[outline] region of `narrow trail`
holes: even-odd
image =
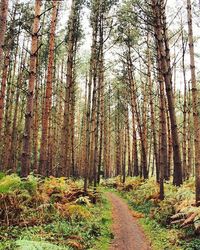
[[[137,221],[137,219],[133,218],[133,217],[130,210],[125,202],[120,198],[116,195],[112,193],[107,193],[107,197],[111,203],[112,205],[112,209],[113,223],[114,221],[113,228],[114,240],[113,240],[109,249],[110,250],[151,250],[150,244],[146,238],[144,233],[139,225]]]

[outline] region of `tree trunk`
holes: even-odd
[[[41,140],[40,157],[39,174],[44,175],[46,174],[47,166],[47,155],[48,135],[48,130],[50,113],[52,100],[52,89],[53,73],[54,57],[55,37],[56,24],[57,14],[57,10],[58,2],[54,0],[53,2],[53,6],[51,20],[50,37],[49,41],[48,66],[47,72],[46,89],[45,102],[42,120],[42,133]]]
[[[186,77],[185,60],[185,46],[183,30],[182,15],[181,18],[181,25],[182,29],[181,33],[182,49],[182,66],[183,76],[184,88],[184,92],[183,115],[183,129],[182,131],[183,135],[182,150],[183,168],[183,179],[185,180],[189,178],[189,173],[187,167],[187,128],[186,130],[187,124],[187,82]]]
[[[180,149],[179,139],[178,134],[178,130],[175,112],[174,98],[173,94],[172,85],[172,75],[170,61],[170,51],[168,46],[167,27],[166,29],[165,5],[163,0],[156,1],[152,0],[152,10],[154,14],[155,36],[158,45],[158,49],[160,54],[159,60],[161,65],[162,74],[165,81],[165,87],[167,96],[169,112],[171,124],[171,131],[173,139],[173,153],[174,165],[173,184],[179,186],[182,184],[182,167]]]
[[[159,166],[158,153],[158,149],[157,136],[155,124],[155,114],[154,110],[155,108],[154,106],[153,85],[151,73],[152,68],[151,63],[151,55],[149,47],[149,33],[148,35],[148,45],[147,43],[148,49],[148,81],[150,97],[150,105],[151,119],[151,123],[153,138],[153,144],[154,154],[156,170],[156,177],[157,183],[159,180],[159,174],[158,176],[159,170]]]
[[[10,53],[11,53],[9,49],[6,54],[4,64],[2,76],[1,90],[0,101],[0,134],[1,136],[2,129],[3,119],[4,109],[4,105],[6,90],[6,86],[7,82],[8,72],[10,61]]]
[[[31,49],[30,64],[30,70],[29,83],[27,97],[27,102],[25,118],[25,123],[23,139],[23,150],[21,160],[21,176],[25,177],[30,173],[31,165],[31,135],[33,119],[33,110],[34,96],[34,92],[36,76],[36,66],[37,62],[38,46],[38,38],[39,26],[40,18],[41,0],[35,0],[35,14],[33,26],[32,37]]]
[[[192,103],[193,109],[194,129],[194,133],[195,159],[195,164],[196,192],[196,204],[200,206],[200,119],[198,107],[199,102],[198,95],[195,67],[194,52],[193,31],[192,22],[192,18],[191,1],[187,0],[187,7],[188,27],[189,48],[190,56],[190,66],[191,74],[192,94]]]
[[[3,60],[3,55],[4,45],[6,29],[7,20],[8,12],[8,2],[10,1],[6,0],[1,0],[0,7],[0,71],[1,69],[1,64]]]

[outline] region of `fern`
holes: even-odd
[[[89,207],[91,206],[91,204],[90,200],[88,196],[84,197],[83,196],[79,197],[78,199],[76,199],[75,203],[81,205],[85,205]]]
[[[4,177],[1,179],[0,180],[0,193],[3,194],[8,193],[19,188],[21,184],[21,178],[14,174],[11,175],[8,175]]]
[[[68,208],[69,215],[71,219],[76,220],[85,220],[90,218],[91,216],[90,212],[86,208],[79,205],[70,205]]]
[[[54,244],[48,243],[49,242],[37,241],[22,240],[18,240],[16,243],[17,247],[17,250],[51,250],[49,249],[54,250],[67,250],[70,248],[66,247],[61,247]]]
[[[29,193],[34,194],[35,194],[38,186],[39,180],[38,178],[32,175],[29,175],[26,180],[24,180],[21,184],[21,188],[27,190]]]
[[[0,181],[4,176],[5,178],[5,173],[1,172],[0,173]]]

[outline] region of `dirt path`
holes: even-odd
[[[110,201],[112,205],[113,210],[112,215],[113,213],[113,219],[114,223],[113,228],[114,240],[113,240],[109,249],[110,250],[149,250],[151,249],[150,245],[148,241],[145,237],[144,233],[137,222],[137,219],[133,218],[133,217],[130,210],[129,209],[127,204],[120,198],[116,195],[112,193],[107,193],[107,196]]]

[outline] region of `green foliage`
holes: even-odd
[[[0,181],[4,176],[5,178],[5,173],[1,172],[0,173]]]
[[[99,226],[99,232],[100,236],[98,237],[95,246],[91,249],[93,250],[97,250],[102,249],[100,250],[105,250],[109,249],[109,244],[111,240],[113,237],[111,229],[112,221],[111,205],[108,200],[104,197],[100,206],[100,207],[102,214],[97,225]],[[93,232],[95,232],[94,229],[93,227]]]
[[[158,223],[155,221],[148,218],[143,218],[139,220],[141,221],[140,222],[143,227],[145,232],[149,237],[152,244],[154,250],[168,249],[177,250],[181,250],[181,249],[177,244],[177,232],[174,230],[167,230]]]
[[[26,180],[24,180],[21,184],[21,188],[27,190],[29,193],[34,194],[35,194],[38,186],[39,180],[40,179],[32,175],[29,175]]]
[[[3,173],[1,174],[0,172],[0,193],[4,194],[12,192],[16,190],[26,190],[30,193],[32,194],[36,192],[39,180],[38,178],[32,175],[30,175],[25,179],[24,180],[15,174],[10,175],[6,175],[6,177]]]
[[[199,250],[200,248],[200,239],[196,238],[194,239],[193,239],[187,242],[188,241],[182,241],[180,244],[183,250]]]
[[[20,187],[21,183],[21,178],[14,174],[11,175],[8,175],[3,177],[3,178],[0,179],[0,192],[1,194],[5,194],[11,192],[16,189]]]
[[[65,250],[70,249],[65,247],[60,247],[54,244],[53,244],[46,242],[38,241],[18,240],[16,243],[17,248],[15,249],[20,250],[50,250],[48,249],[55,250]]]
[[[166,193],[164,201],[160,201],[157,205],[153,210],[152,213],[154,218],[160,223],[164,225],[169,225],[171,222],[171,218],[176,214],[185,214],[186,219],[187,218],[192,214],[197,212],[197,215],[199,209],[192,206],[193,203],[194,205],[195,197],[193,181],[194,180],[190,180],[185,183],[180,187],[178,188],[169,183],[165,185],[165,193]],[[198,219],[197,217],[196,220]]]
[[[200,248],[199,249],[200,243],[200,239],[198,237],[194,237],[194,230],[191,228],[186,228],[183,233],[179,238],[180,238],[180,243],[181,249],[186,250],[199,250]]]
[[[159,206],[153,209],[152,210],[152,216],[156,221],[162,225],[169,225],[171,216],[175,213],[174,204],[172,199],[168,199],[170,200],[164,200],[159,203]]]
[[[68,209],[70,218],[73,220],[85,220],[91,217],[91,215],[87,208],[84,207],[79,205],[70,205]]]
[[[38,246],[38,244],[43,242],[42,246],[46,247],[46,246],[50,247],[47,249],[54,249],[53,247],[59,246],[58,250],[59,249],[79,249],[108,249],[106,248],[100,248],[100,246],[108,246],[111,236],[110,231],[111,219],[111,215],[110,211],[104,202],[101,204],[96,205],[89,208],[89,212],[91,213],[91,217],[87,219],[87,221],[81,219],[68,221],[65,219],[59,217],[52,222],[47,224],[22,228],[24,227],[9,227],[1,228],[1,234],[3,239],[5,240],[0,243],[5,247],[0,248],[1,249],[19,249],[15,246],[20,244],[20,249],[24,249],[23,247],[27,246],[31,249],[35,249],[34,247]],[[50,242],[53,245],[45,245]]]
[[[136,45],[138,41],[139,37],[139,31],[137,27],[136,23],[138,23],[138,18],[135,11],[130,11],[135,9],[134,3],[136,2],[134,1],[133,1],[128,0],[124,1],[117,13],[118,21],[117,31],[116,32],[118,36],[117,40],[121,43],[128,43],[128,42],[132,45]],[[129,25],[131,24],[132,26]]]
[[[157,183],[152,179],[145,181],[134,193],[134,200],[139,203],[138,204],[152,199],[157,198],[157,196],[159,192],[159,188]]]
[[[16,175],[9,176],[4,176],[0,181],[1,196],[0,199],[0,228],[1,232],[0,241],[0,250],[7,250],[17,249],[21,250],[26,249],[89,249],[93,247],[98,239],[103,239],[106,243],[101,244],[108,244],[110,237],[110,228],[111,214],[108,215],[109,211],[105,212],[106,204],[105,200],[102,201],[99,195],[97,204],[93,205],[91,201],[94,193],[88,190],[88,196],[83,197],[84,191],[79,187],[84,185],[81,181],[76,182],[62,178],[58,178],[50,177],[43,180],[31,175],[25,179],[21,179]]]

